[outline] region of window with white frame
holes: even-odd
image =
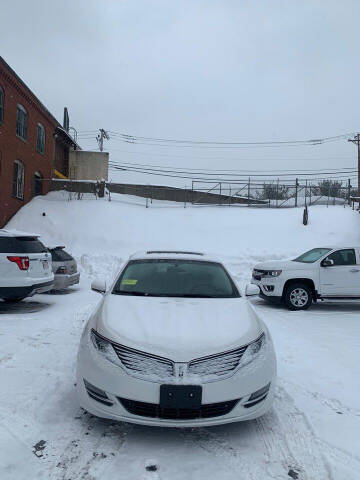
[[[37,128],[37,136],[36,149],[39,153],[44,154],[45,148],[45,129],[42,124],[38,123]]]
[[[4,92],[1,86],[0,87],[0,123],[2,123],[4,116]]]
[[[25,140],[27,140],[28,121],[28,117],[27,113],[25,109],[22,105],[18,105],[17,108],[16,130],[17,135]]]
[[[13,170],[13,193],[14,197],[21,199],[25,198],[24,197],[24,167],[23,163],[19,160],[15,160]]]

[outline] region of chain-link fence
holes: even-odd
[[[250,179],[246,182],[215,182],[193,181],[191,188],[183,188],[154,185],[143,185],[89,181],[53,180],[51,184],[51,190],[64,190],[69,192],[69,199],[81,199],[84,194],[92,194],[97,198],[107,196],[110,201],[113,194],[125,195],[144,198],[146,207],[150,206],[157,200],[181,203],[186,207],[187,205],[206,206],[248,206],[260,208],[285,208],[315,205],[339,205],[350,204],[352,196],[356,196],[357,192],[351,185],[350,181],[322,180],[317,182],[301,181],[296,181],[292,184],[275,181],[254,182]]]
[[[326,205],[332,205],[350,203],[350,198],[358,192],[351,185],[350,180],[343,181],[331,180],[322,180],[314,182],[297,180],[293,183],[283,183],[279,181],[265,181],[261,182],[249,180],[246,182],[238,182],[234,183],[194,181],[192,184],[193,191],[199,193],[193,204],[202,204],[208,193],[217,194],[221,196],[221,205],[232,205],[231,198],[241,198],[242,202],[250,206],[279,208],[282,207],[294,207],[319,204]]]

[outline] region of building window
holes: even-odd
[[[22,199],[24,198],[24,166],[22,162],[18,160],[15,160],[14,164],[13,177],[13,196],[17,198]]]
[[[42,195],[43,193],[43,177],[41,173],[39,171],[34,174],[34,192],[33,190],[34,196]]]
[[[45,148],[45,128],[39,123],[38,122],[37,129],[37,136],[36,149],[39,153],[44,154]]]
[[[18,105],[17,108],[16,132],[17,135],[25,140],[27,140],[28,119],[27,113],[25,109],[22,105]]]
[[[2,123],[4,116],[4,92],[1,86],[0,87],[0,123]]]

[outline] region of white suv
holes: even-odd
[[[315,248],[290,261],[270,261],[255,265],[252,276],[252,283],[258,285],[261,297],[273,303],[285,303],[290,310],[304,310],[319,299],[349,299],[360,298],[360,247],[327,247]]]
[[[51,266],[51,255],[43,244],[38,239],[37,235],[20,232],[5,230],[0,230],[0,299],[9,302],[14,302],[19,301],[36,293],[41,293],[51,289],[54,281],[54,277]]]

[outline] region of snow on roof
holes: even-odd
[[[16,237],[20,236],[22,237],[26,236],[33,237],[39,237],[42,235],[35,233],[25,232],[13,229],[0,229],[0,236],[7,236]]]
[[[190,251],[174,250],[168,250],[158,249],[160,250],[139,251],[130,256],[130,260],[162,258],[173,259],[187,259],[201,261],[205,261],[222,262],[215,256],[211,255],[201,252]]]

